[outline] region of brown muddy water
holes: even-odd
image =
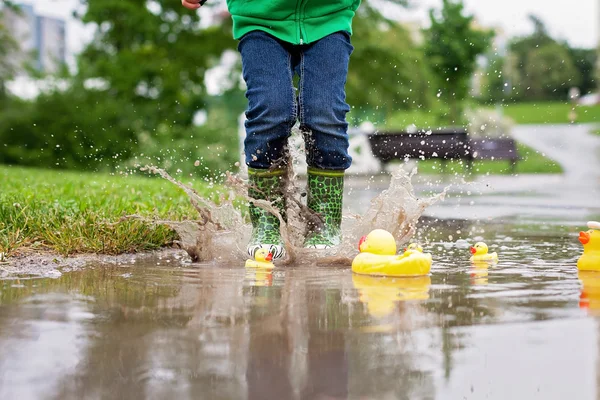
[[[600,327],[596,315],[600,315],[600,274],[579,275],[574,263],[581,252],[575,229],[561,225],[477,222],[466,220],[447,222],[424,218],[418,231],[431,232],[431,225],[437,228],[424,248],[435,256],[431,276],[413,279],[370,278],[353,275],[348,267],[332,266],[281,267],[270,273],[246,271],[241,262],[218,266],[192,263],[185,257],[155,257],[120,265],[100,265],[47,278],[21,276],[0,281],[0,399],[566,399],[596,399],[600,369]],[[467,242],[483,238],[501,256],[497,266],[471,265]],[[464,240],[447,240],[458,231],[463,232]]]
[[[590,400],[600,398],[600,273],[579,274],[575,263],[582,251],[576,236],[587,220],[600,220],[600,176],[578,175],[575,167],[560,176],[482,177],[473,181],[414,179],[412,187],[406,177],[393,175],[390,183],[371,179],[350,181],[346,195],[348,214],[360,214],[345,231],[344,257],[354,256],[357,237],[376,227],[385,227],[404,240],[418,239],[435,260],[430,276],[411,279],[372,278],[353,275],[347,265],[318,265],[299,250],[288,266],[278,266],[273,272],[247,271],[243,266],[243,233],[237,214],[208,206],[220,225],[238,227],[226,242],[220,232],[207,230],[204,239],[213,241],[212,256],[222,259],[219,264],[192,263],[185,252],[160,253],[154,257],[132,258],[122,257],[111,262],[93,262],[87,269],[61,268],[48,262],[42,276],[22,273],[34,269],[0,265],[0,397],[0,399],[247,399],[252,400],[325,399],[575,399]],[[468,245],[483,239],[501,258],[496,266],[471,265]],[[289,240],[293,245],[299,236],[291,225]],[[220,257],[234,248],[236,257]],[[192,248],[196,239],[190,234]]]

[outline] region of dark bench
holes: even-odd
[[[515,142],[512,138],[474,139],[469,138],[467,131],[462,128],[449,128],[433,131],[420,131],[412,133],[406,132],[380,132],[368,135],[368,139],[374,156],[380,161],[385,169],[386,164],[394,160],[415,159],[441,159],[443,169],[447,160],[460,159],[467,160],[467,167],[471,169],[473,160],[489,159],[498,160],[510,160],[513,173],[519,158]]]
[[[515,172],[517,163],[519,159],[516,140],[509,138],[489,138],[487,139],[471,139],[470,142],[474,160],[481,160],[485,159],[492,160],[510,160],[511,172]]]

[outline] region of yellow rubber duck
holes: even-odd
[[[354,286],[359,291],[359,301],[367,305],[368,313],[375,317],[381,318],[390,314],[396,309],[397,303],[402,301],[425,300],[429,299],[429,290],[431,283],[430,276],[408,277],[395,278],[389,277],[376,277],[360,275],[353,275],[352,279]]]
[[[245,267],[249,268],[273,269],[275,267],[272,261],[273,255],[263,248],[259,248],[255,253],[254,260],[246,260]]]
[[[584,252],[577,262],[578,269],[584,271],[600,271],[600,222],[591,221],[586,224],[590,230],[580,232],[579,239],[584,248]]]
[[[412,243],[406,248],[405,249],[404,256],[407,256],[413,253],[414,252],[418,252],[423,253],[423,248],[419,245],[416,243]]]
[[[484,242],[479,242],[470,248],[472,255],[470,261],[476,262],[481,261],[485,261],[496,262],[498,261],[498,257],[496,252],[488,253],[488,247]]]
[[[359,249],[360,253],[355,257],[352,263],[352,271],[357,274],[387,276],[417,276],[428,275],[430,271],[432,262],[432,258],[431,254],[412,251],[408,254],[396,255],[397,248],[394,237],[387,231],[380,229],[375,229],[366,236],[362,237],[359,243]]]

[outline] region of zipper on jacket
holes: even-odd
[[[304,43],[302,31],[302,24],[301,26],[302,21],[301,17],[302,7],[302,1],[304,0],[298,0],[296,10],[296,18],[299,37],[299,44],[302,45]]]

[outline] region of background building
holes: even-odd
[[[20,13],[9,9],[5,10],[3,18],[3,23],[18,43],[20,50],[18,54],[14,57],[14,62],[20,66],[27,62],[31,62],[31,65],[42,72],[49,73],[56,72],[66,61],[66,24],[64,20],[60,19],[37,15],[32,5],[20,5]]]

